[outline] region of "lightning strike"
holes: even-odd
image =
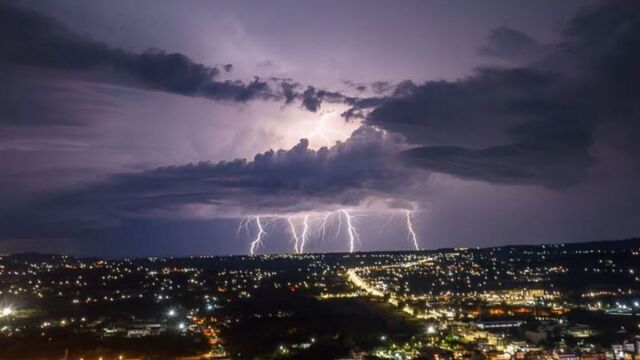
[[[406,217],[406,224],[408,232],[409,237],[412,242],[414,246],[415,250],[419,250],[419,246],[417,241],[417,237],[415,231],[414,231],[411,218],[412,218],[412,213],[409,209],[405,211]]]
[[[300,253],[299,244],[300,240],[298,236],[296,231],[295,226],[292,220],[292,217],[287,217],[287,220],[289,224],[291,234],[293,238],[294,242],[294,252],[296,253]]]
[[[254,255],[257,248],[257,247],[262,246],[262,237],[266,234],[261,223],[261,220],[260,216],[255,216],[255,220],[258,230],[256,237],[251,243],[250,248],[250,255]]]
[[[308,235],[309,225],[308,223],[309,215],[305,215],[303,219],[303,230],[301,236],[301,240],[299,248],[299,253],[303,253],[304,252],[304,248]]]
[[[320,234],[320,239],[321,243],[324,243],[326,236],[326,230],[327,222],[329,218],[331,215],[331,213],[328,213],[323,216],[321,224],[319,228]]]
[[[248,237],[249,233],[249,229],[248,225],[250,220],[252,220],[249,218],[245,218],[247,219],[242,219],[239,224],[237,231],[237,235],[239,238],[241,230],[244,229],[246,232]]]
[[[349,253],[353,253],[355,249],[355,244],[359,239],[359,235],[356,230],[352,222],[352,218],[348,211],[345,209],[340,209],[342,210],[338,210],[344,215],[346,221],[347,229],[349,240]]]
[[[329,129],[326,123],[328,119],[327,119],[326,115],[322,116],[316,129],[310,133],[308,137],[311,139],[318,137],[322,138],[327,144],[335,143],[329,138],[328,134],[335,135],[339,137],[344,138],[348,137],[347,135],[339,131],[333,129]]]
[[[335,232],[335,236],[339,237],[342,232],[343,221],[346,229],[349,252],[352,253],[356,251],[356,246],[360,245],[360,235],[357,229],[357,224],[358,214],[352,214],[348,209],[344,208],[324,213],[324,215],[318,217],[314,214],[298,215],[260,215],[244,219],[240,221],[237,231],[238,235],[244,230],[250,235],[250,225],[254,221],[258,230],[250,244],[250,255],[255,255],[258,249],[263,246],[263,240],[267,234],[265,228],[269,226],[270,222],[279,219],[286,219],[293,244],[293,252],[296,254],[303,254],[310,236],[315,236],[320,238],[320,242],[324,242],[329,232]],[[405,225],[407,229],[407,235],[413,246],[416,251],[420,250],[416,232],[413,226],[413,211],[405,208]],[[301,221],[302,230],[299,234],[296,224],[298,218],[302,218]],[[385,225],[383,225],[381,232],[393,219],[393,212]],[[320,221],[319,228],[315,228],[316,221]],[[335,220],[331,217],[337,215]]]

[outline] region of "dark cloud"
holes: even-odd
[[[404,154],[407,161],[416,166],[461,177],[497,183],[542,185],[548,187],[561,187],[575,184],[586,177],[589,167],[594,164],[593,143],[603,141],[640,159],[640,71],[640,2],[611,1],[583,11],[570,22],[560,43],[546,46],[544,58],[537,58],[531,54],[538,51],[539,44],[529,37],[508,28],[499,28],[491,34],[483,52],[502,57],[529,57],[529,65],[509,68],[491,67],[477,69],[471,76],[455,81],[430,81],[417,85],[410,81],[397,85],[391,95],[376,99],[369,104],[351,100],[352,106],[344,116],[365,116],[368,123],[404,136],[410,142],[421,146]]]
[[[338,92],[308,86],[303,92],[295,91],[300,85],[288,79],[273,79],[264,80],[257,78],[250,82],[220,79],[220,71],[230,72],[234,69],[232,64],[221,65],[221,69],[197,63],[184,54],[167,52],[159,49],[150,49],[142,53],[136,53],[113,47],[72,31],[63,24],[54,19],[27,8],[20,7],[3,1],[0,5],[0,21],[3,25],[3,30],[0,34],[0,61],[3,71],[12,72],[11,66],[19,66],[63,72],[67,77],[71,73],[81,73],[82,77],[76,76],[76,80],[87,80],[165,92],[186,96],[201,97],[218,101],[228,101],[242,103],[257,99],[266,100],[284,100],[286,105],[299,100],[302,107],[313,112],[318,111],[323,102],[332,103],[343,103],[355,99]],[[30,94],[19,94],[18,96],[28,98]],[[356,86],[359,91],[365,90],[362,86]],[[8,118],[10,114],[6,114],[3,118]]]
[[[295,89],[300,85],[286,81],[283,81],[281,84],[282,91],[285,98],[285,104],[289,104],[293,102],[296,98],[297,94],[296,95]]]
[[[536,40],[529,36],[516,30],[503,26],[493,30],[490,34],[486,45],[479,50],[481,54],[508,60],[524,60],[530,63],[536,57],[541,55],[543,48]]]
[[[459,81],[432,81],[419,85],[409,82],[399,84],[392,95],[383,101],[377,100],[381,105],[373,109],[367,116],[367,122],[404,135],[410,142],[449,145],[481,145],[494,140],[500,131],[524,121],[528,115],[523,110],[524,105],[534,101],[538,107],[554,101],[553,96],[559,91],[556,77],[527,68],[502,69],[485,68],[476,70],[474,75]]]
[[[374,92],[375,93],[379,95],[383,94],[392,89],[392,85],[389,82],[385,81],[376,81],[371,84],[371,87]]]
[[[301,95],[302,106],[308,110],[312,112],[316,112],[324,101],[331,103],[343,103],[348,101],[348,97],[338,92],[323,90],[317,90],[312,86],[308,86],[305,90]]]
[[[340,115],[348,121],[352,119],[364,119],[366,116],[368,110],[379,106],[387,101],[387,99],[380,97],[365,97],[363,98],[349,97],[344,100],[344,103],[350,106],[350,107]]]
[[[36,236],[35,232],[43,231],[38,236],[62,236],[65,232],[117,226],[126,218],[183,214],[188,217],[190,206],[206,206],[212,217],[236,216],[257,213],[283,213],[314,210],[339,206],[357,206],[370,198],[393,198],[396,203],[402,198],[401,192],[410,187],[412,175],[393,158],[402,149],[398,138],[366,126],[356,130],[348,140],[330,147],[312,151],[305,138],[289,150],[269,151],[256,155],[252,162],[241,159],[214,164],[206,162],[170,167],[164,167],[145,172],[114,175],[102,182],[71,190],[50,193],[20,210],[4,214],[0,222],[4,237]]]
[[[600,6],[583,11],[570,22],[565,32],[567,39],[562,45],[564,57],[572,60],[567,61],[575,71],[581,71],[577,74],[588,82],[584,85],[590,96],[584,101],[593,102],[599,126],[607,140],[616,147],[631,154],[635,159],[640,159],[640,66],[640,2],[612,1]]]
[[[43,69],[54,71],[64,71],[67,77],[69,72],[84,74],[83,79],[144,89],[167,92],[185,96],[202,97],[213,100],[243,103],[253,100],[284,100],[286,105],[299,100],[302,107],[315,113],[323,102],[334,103],[344,103],[350,98],[338,92],[320,89],[309,86],[302,92],[295,91],[301,85],[289,79],[272,78],[265,81],[256,77],[253,81],[227,80],[220,79],[220,71],[230,72],[234,69],[232,64],[221,65],[221,69],[197,63],[184,54],[167,52],[159,49],[150,49],[140,54],[113,47],[74,32],[58,21],[27,8],[19,7],[3,1],[0,5],[0,21],[3,25],[3,30],[0,34],[0,63],[4,64],[1,70],[11,72],[10,66],[19,66]],[[22,98],[29,94],[20,94]]]
[[[540,122],[527,124],[513,129],[512,134],[514,142],[508,145],[493,146],[477,150],[452,146],[431,146],[414,148],[403,153],[404,158],[408,164],[418,166],[436,172],[448,173],[458,177],[495,183],[530,185],[541,185],[551,188],[561,188],[577,184],[587,176],[587,168],[594,163],[594,158],[589,154],[588,149],[592,142],[591,133],[576,123],[574,127],[568,123],[555,122],[551,123]]]
[[[3,30],[0,34],[0,62],[7,64],[27,66],[45,69],[85,72],[94,81],[114,83],[188,96],[197,96],[215,100],[245,102],[254,99],[279,99],[281,95],[271,90],[267,82],[257,79],[248,83],[240,81],[218,80],[219,69],[196,63],[184,54],[166,52],[154,49],[138,54],[111,47],[103,43],[75,33],[54,19],[42,15],[32,10],[18,7],[3,1],[0,5],[0,21],[3,25]],[[223,65],[224,71],[231,71],[232,64]]]
[[[358,91],[359,92],[363,92],[367,90],[367,86],[365,84],[359,83],[354,82],[350,80],[346,80],[342,82],[342,83],[350,88],[352,88]]]
[[[280,82],[282,93],[285,99],[285,104],[293,103],[295,100],[299,100],[302,107],[311,112],[317,112],[320,108],[323,102],[334,103],[332,104],[347,103],[358,98],[349,97],[339,92],[330,91],[322,89],[317,89],[312,86],[307,86],[304,91],[300,92],[296,91],[301,85],[288,79],[285,79]]]
[[[322,102],[322,98],[318,96],[316,91],[313,86],[309,86],[302,94],[302,104],[308,111],[316,112],[319,108]]]

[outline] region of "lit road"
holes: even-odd
[[[371,296],[382,297],[385,295],[383,291],[368,283],[356,273],[357,268],[349,269],[346,273],[347,279],[355,286],[359,289],[364,291]],[[428,258],[424,259],[421,259],[417,261],[400,264],[394,264],[382,266],[379,268],[384,268],[401,267],[406,268],[419,265],[428,262],[433,261],[433,259]],[[388,302],[396,307],[399,302],[398,298],[390,294]],[[415,315],[412,309],[408,307],[405,307],[401,310],[413,316],[420,317]]]
[[[383,292],[368,284],[358,275],[354,269],[347,270],[347,276],[348,280],[352,282],[356,287],[365,291],[371,295],[380,297],[385,296]]]

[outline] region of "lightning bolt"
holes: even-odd
[[[257,248],[258,247],[262,245],[262,237],[266,235],[266,232],[265,232],[261,223],[261,220],[260,216],[255,216],[255,220],[258,230],[256,237],[251,243],[250,248],[250,255],[254,255]]]
[[[352,218],[348,211],[345,209],[340,209],[342,210],[338,210],[344,215],[346,221],[347,229],[349,240],[349,253],[353,253],[355,248],[355,244],[359,239],[359,235],[356,230],[352,222]]]
[[[299,253],[301,252],[298,247],[300,241],[298,236],[296,232],[295,226],[292,220],[292,217],[288,217],[287,220],[289,224],[290,230],[291,233],[294,240],[294,251],[295,253]]]
[[[328,119],[327,119],[326,115],[323,115],[320,120],[318,125],[315,130],[310,133],[309,136],[310,139],[317,137],[322,138],[328,145],[333,143],[326,134],[332,134],[337,135],[344,138],[348,137],[347,135],[341,132],[332,129],[328,129],[326,123]]]
[[[237,231],[237,235],[239,238],[241,230],[244,228],[246,228],[247,219],[241,219],[241,220],[238,226]]]
[[[268,235],[265,229],[273,219],[286,219],[293,242],[293,249],[296,254],[303,254],[311,232],[314,234],[319,234],[321,243],[325,241],[327,235],[328,225],[333,227],[330,231],[336,230],[335,235],[337,238],[341,233],[343,220],[345,225],[348,238],[349,253],[356,252],[356,247],[360,242],[360,235],[357,230],[357,224],[358,214],[351,214],[348,209],[344,208],[328,212],[323,215],[318,230],[312,232],[310,221],[315,225],[318,218],[313,214],[307,214],[302,216],[302,231],[299,235],[296,229],[295,220],[296,216],[259,215],[241,220],[237,230],[238,236],[244,228],[249,236],[249,225],[254,220],[257,228],[255,238],[251,241],[249,251],[250,255],[255,255],[258,249],[263,246],[263,239]],[[404,210],[407,231],[407,235],[413,246],[416,251],[420,250],[416,232],[413,225],[413,215],[414,211],[408,209]],[[330,221],[335,213],[337,215],[337,230],[334,222]],[[393,214],[383,226],[384,229],[393,220]]]
[[[299,249],[299,253],[303,253],[304,251],[304,247],[307,239],[309,227],[308,221],[309,217],[309,215],[305,215],[303,219],[303,230],[301,236],[301,240]]]
[[[415,232],[413,228],[412,221],[412,211],[408,210],[405,211],[406,217],[406,224],[408,232],[409,237],[411,240],[414,246],[415,250],[419,250],[416,233]]]
[[[323,216],[321,224],[319,229],[321,238],[321,243],[324,243],[326,236],[326,230],[327,222],[329,218],[331,215],[331,213],[328,213]]]

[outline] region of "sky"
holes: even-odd
[[[640,235],[640,8],[635,1],[368,1],[58,1],[0,0],[0,175],[0,254],[30,251],[106,257],[167,256],[404,250],[551,243],[622,239]]]

